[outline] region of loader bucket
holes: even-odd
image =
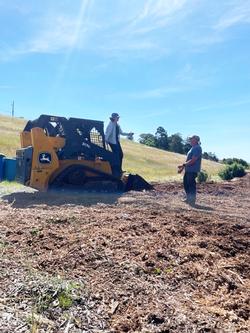
[[[145,179],[138,175],[129,174],[127,180],[125,188],[125,191],[129,191],[132,190],[136,191],[151,190],[153,189],[153,186],[146,181]]]

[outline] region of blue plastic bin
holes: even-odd
[[[4,168],[3,176],[4,180],[11,181],[15,180],[16,172],[16,159],[14,159],[4,158]]]
[[[4,169],[4,159],[5,155],[1,154],[0,155],[0,181],[4,180],[3,179]]]

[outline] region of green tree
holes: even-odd
[[[168,136],[166,131],[162,126],[158,127],[156,133],[155,132],[156,147],[160,149],[167,150],[168,150],[169,146],[168,140]]]
[[[153,147],[156,147],[156,140],[154,135],[149,133],[144,133],[146,134],[141,134],[139,137],[139,141],[142,145],[143,144]]]
[[[234,163],[240,164],[241,165],[245,168],[248,168],[249,166],[247,162],[245,160],[236,158],[224,158],[222,161],[222,163],[230,165]]]
[[[219,161],[218,157],[214,154],[216,153],[206,152],[204,152],[202,155],[203,158],[209,160],[217,162]]]
[[[189,142],[188,137],[184,142],[183,147],[183,151],[186,155],[188,152],[192,147],[190,143]]]
[[[180,134],[181,133],[175,133],[169,137],[169,149],[170,151],[182,154],[184,153],[184,149],[183,140]]]

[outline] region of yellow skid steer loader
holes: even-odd
[[[69,118],[46,115],[42,115],[34,121],[28,121],[23,131],[20,135],[21,143],[21,149],[17,150],[16,155],[17,165],[16,180],[21,183],[39,190],[44,191],[54,188],[61,189],[68,188],[92,191],[104,191],[111,192],[115,191],[144,190],[148,190],[153,189],[151,185],[138,175],[122,175],[120,178],[115,175],[114,154],[106,148],[104,134],[104,125],[102,121],[73,118]]]

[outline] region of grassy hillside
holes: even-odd
[[[17,148],[20,147],[20,143],[19,134],[23,129],[26,123],[25,119],[13,118],[9,117],[0,115],[0,153],[1,153],[9,157],[13,157],[17,153],[15,153]]]
[[[125,157],[123,165],[123,169],[130,172],[134,173],[138,173],[142,176],[152,181],[162,181],[172,179],[179,179],[183,177],[177,174],[177,165],[182,164],[185,160],[185,155],[178,154],[157,149],[132,142],[128,140],[123,140],[122,143],[123,148]],[[202,164],[202,169],[206,170],[210,176],[216,177],[219,170],[223,167],[221,164],[206,160],[203,159]]]
[[[185,159],[184,155],[163,151],[136,143],[128,140],[122,140],[122,144],[124,152],[124,158],[123,169],[129,172],[137,173],[144,177],[150,181],[162,181],[170,179],[179,179],[182,177],[176,173],[177,167],[178,164],[182,164]],[[0,115],[0,153],[2,153],[9,157],[15,156],[16,149],[20,147],[19,133],[23,130],[26,122],[24,119],[12,118]],[[202,168],[206,170],[211,176],[215,177],[222,166],[219,164],[211,161],[203,160],[202,164]]]

